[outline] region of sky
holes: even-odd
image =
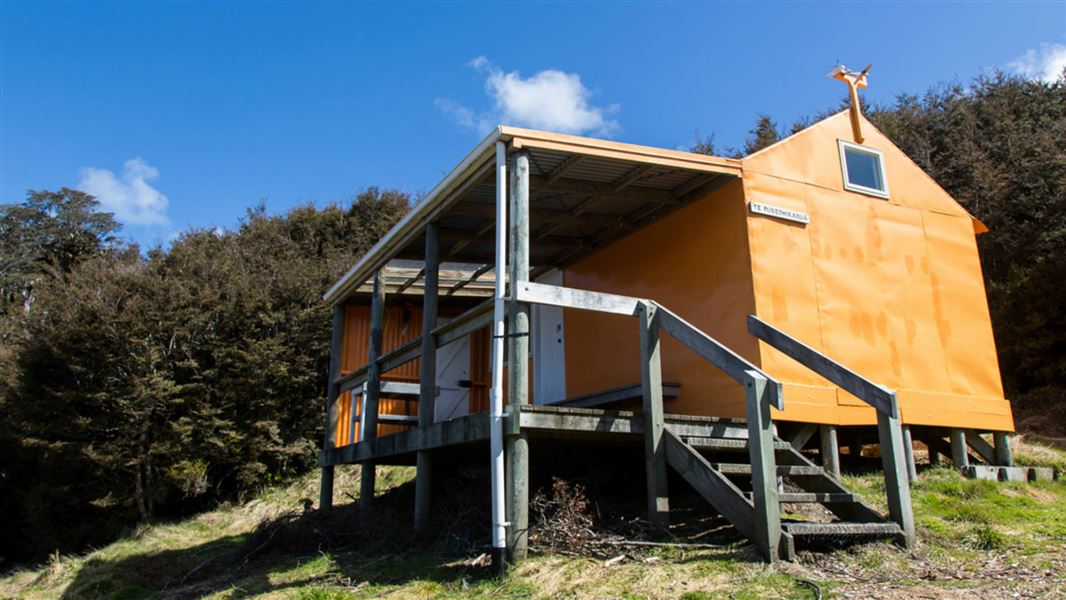
[[[1053,79],[1066,64],[1066,3],[715,3],[589,3],[107,2],[0,2],[0,202],[20,202],[29,189],[77,188],[91,193],[124,224],[124,235],[145,247],[168,242],[191,227],[233,229],[249,208],[262,202],[277,215],[301,203],[346,202],[368,186],[395,187],[415,195],[430,190],[496,124],[523,126],[669,148],[690,147],[698,131],[721,147],[739,147],[760,113],[784,125],[836,105],[846,96],[846,86],[823,76],[840,62],[856,70],[873,63],[866,101],[889,102],[899,93],[919,93],[941,82],[964,82],[997,68],[1035,79]]]

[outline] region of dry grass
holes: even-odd
[[[919,525],[919,548],[909,553],[883,543],[830,553],[803,553],[797,563],[769,566],[751,560],[750,547],[634,547],[586,544],[583,556],[568,556],[564,538],[498,579],[487,577],[484,569],[473,565],[481,532],[461,540],[458,533],[485,520],[476,504],[458,500],[446,506],[436,530],[423,539],[408,532],[411,469],[381,467],[378,481],[384,504],[377,522],[360,526],[349,491],[357,489],[356,469],[338,469],[333,517],[303,514],[304,499],[317,497],[317,473],[265,493],[244,505],[224,507],[182,522],[150,526],[131,537],[80,557],[56,557],[48,564],[0,577],[0,598],[264,598],[318,600],[388,596],[392,598],[662,598],[696,600],[707,598],[813,598],[818,590],[826,597],[887,598],[949,598],[1066,597],[1066,482],[1007,484],[963,480],[949,468],[924,471],[912,494]],[[554,515],[569,515],[568,527],[590,529],[592,541],[617,540],[623,531],[605,518],[585,519],[588,502],[572,487],[561,484],[541,497],[546,522]],[[1022,441],[1016,440],[1015,453],[1026,460],[1062,464],[1066,453]],[[850,477],[848,483],[876,505],[881,501],[881,478],[873,474]],[[695,522],[690,531],[703,531],[707,526],[678,503],[680,521]]]

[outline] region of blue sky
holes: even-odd
[[[899,92],[920,92],[941,81],[966,80],[995,67],[1038,77],[1066,60],[1066,3],[843,4],[557,3],[386,4],[265,2],[197,3],[20,3],[0,1],[0,202],[19,202],[27,189],[89,188],[119,214],[129,237],[149,246],[189,227],[233,227],[248,207],[263,201],[272,213],[300,203],[342,201],[368,185],[392,186],[414,193],[428,190],[473,147],[490,124],[530,125],[670,148],[689,146],[697,128],[724,146],[740,146],[759,112],[785,124],[838,103],[846,94],[845,86],[822,76],[840,61],[856,69],[873,62],[868,98],[888,102]]]

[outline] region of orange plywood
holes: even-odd
[[[750,265],[748,261],[742,184],[738,180],[679,210],[567,268],[564,283],[571,287],[654,299],[750,359],[758,356],[756,341],[746,331],[746,315],[754,311]],[[567,395],[573,397],[640,382],[638,327],[634,318],[570,310],[565,313],[566,333]],[[666,402],[667,412],[740,416],[743,412],[743,390],[730,379],[664,333],[662,351],[664,380],[682,382],[680,397]]]
[[[872,379],[897,390],[905,423],[1007,430],[1014,428],[1008,403],[1003,397],[971,216],[873,127],[864,121],[865,144],[883,152],[890,193],[889,200],[844,190],[837,139],[851,140],[851,126],[843,112],[744,160],[745,199],[808,214],[810,223],[802,224],[749,213],[747,219],[757,313],[770,323]],[[868,424],[875,422],[874,410],[762,343],[760,366],[785,383],[785,411],[776,418],[823,423]]]

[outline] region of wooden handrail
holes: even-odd
[[[780,410],[784,410],[782,384],[723,344],[657,303],[648,301],[656,307],[662,329],[739,383],[745,384],[749,379],[749,372],[754,372],[767,380],[767,385],[771,387],[771,406]]]
[[[771,406],[783,410],[783,397],[781,384],[758,367],[713,338],[656,302],[642,298],[529,282],[520,282],[516,289],[515,300],[522,302],[627,316],[638,316],[640,305],[654,307],[658,321],[658,326],[740,384],[745,384],[748,380],[747,372],[753,371],[765,378],[771,388]]]
[[[437,339],[437,348],[441,347],[486,325],[491,321],[492,301],[481,303],[434,329],[433,334]],[[398,348],[378,358],[377,363],[384,373],[401,365],[419,358],[421,354],[421,335],[405,343]],[[364,365],[359,368],[335,379],[333,383],[341,387],[341,392],[356,386],[365,381],[370,365]]]
[[[808,346],[753,315],[748,315],[748,330],[758,338],[876,409],[887,500],[890,516],[901,528],[904,547],[913,547],[915,540],[915,529],[906,462],[904,454],[904,440],[897,397],[895,391],[877,384]]]
[[[876,409],[893,418],[899,418],[898,404],[894,390],[875,383],[778,329],[753,315],[748,316],[748,329],[753,335]]]

